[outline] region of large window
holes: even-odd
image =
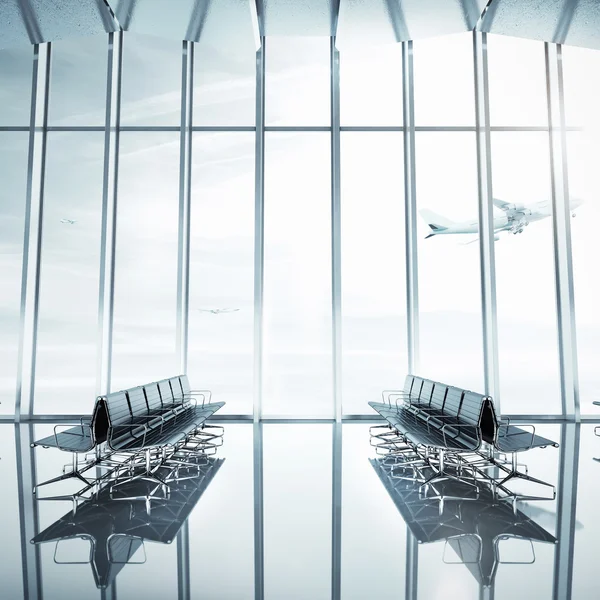
[[[189,344],[188,371],[195,386],[211,389],[216,399],[227,402],[222,412],[238,414],[252,414],[253,390],[254,254],[254,135],[250,133],[196,133],[194,139],[191,226]]]
[[[269,133],[266,141],[265,168],[264,378],[263,413],[267,415],[331,416],[333,412],[332,377],[331,256],[331,225],[330,136],[325,133],[303,133]]]
[[[343,414],[365,414],[369,409],[366,401],[378,399],[383,389],[394,389],[401,385],[407,369],[405,263],[404,209],[402,133],[390,132],[364,133],[349,132],[342,134],[342,212],[342,278]]]
[[[134,132],[121,135],[118,201],[118,226],[116,260],[112,387],[116,390],[172,376],[178,372],[176,344],[177,270],[179,195],[179,134],[169,132]]]
[[[0,126],[28,126],[30,119],[30,107],[33,59],[33,49],[29,45],[17,48],[0,51]]]

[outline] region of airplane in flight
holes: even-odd
[[[499,233],[505,231],[516,235],[522,233],[529,224],[551,216],[551,205],[549,201],[542,201],[529,205],[509,203],[498,199],[493,199],[494,206],[502,212],[494,216],[494,239],[499,240]],[[438,235],[459,234],[478,234],[479,230],[478,220],[458,223],[427,209],[422,209],[420,213],[432,231],[425,239]],[[584,203],[582,199],[571,198],[570,209],[573,217],[575,217],[575,210]]]
[[[198,308],[197,310],[200,312],[215,314],[237,312],[241,309],[237,308],[222,308],[206,309]]]
[[[64,224],[74,225],[77,221],[75,220],[64,218],[59,221]]]

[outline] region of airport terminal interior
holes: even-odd
[[[593,0],[1,0],[0,22],[0,598],[8,600],[450,600],[592,600],[599,597],[600,495],[600,235],[600,4]]]

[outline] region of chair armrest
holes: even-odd
[[[444,440],[445,445],[448,446],[445,428],[450,427],[460,432],[461,429],[467,429],[472,432],[475,432],[476,436],[477,444],[472,450],[474,450],[480,447],[482,441],[480,428],[476,426],[468,424],[448,424],[443,426],[441,430]],[[456,439],[456,437],[451,437],[452,440]]]
[[[531,425],[519,425],[519,430],[511,434],[507,432],[503,435],[499,432],[503,429],[507,429],[512,426],[508,424],[498,424],[497,439],[500,437],[508,438],[514,436],[520,435],[525,432],[528,433],[523,429],[530,428],[531,430],[531,440],[529,446],[524,447],[522,450],[527,450],[532,448],[534,443],[535,437],[535,426]]]
[[[110,446],[115,433],[120,430],[125,430],[129,429],[131,434],[131,438],[137,439],[133,431],[139,430],[143,427],[143,434],[142,443],[140,447],[144,447],[148,431],[148,427],[143,424],[125,424],[121,425],[111,426],[108,429],[108,433],[107,438]]]
[[[398,404],[398,398],[404,398],[408,395],[402,390],[383,390],[382,393],[382,399],[384,403],[387,402],[391,407],[391,398],[395,398],[396,407]]]
[[[208,390],[190,390],[190,392],[184,393],[183,398],[185,399],[198,397],[202,396],[202,406],[206,402],[210,403],[212,395],[212,392]]]
[[[81,427],[81,434],[72,432],[67,434],[79,437],[85,437],[85,429],[89,430],[90,447],[81,451],[87,452],[93,448],[93,432],[91,426],[82,423],[76,427]],[[74,449],[63,446],[59,443],[58,435],[59,433],[58,428],[64,427],[70,429],[76,429],[71,425],[64,425],[59,424],[54,426],[54,436],[57,448],[64,451],[68,451],[73,452]]]

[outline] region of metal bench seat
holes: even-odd
[[[535,434],[535,428],[532,426],[525,426],[532,429],[532,431],[528,431],[516,426],[499,424],[498,431],[494,445],[497,450],[504,453],[518,452],[534,448],[541,448],[550,446],[554,447],[558,447],[557,443],[544,437]]]
[[[41,446],[46,448],[51,447],[57,448],[64,451],[83,454],[92,451],[95,445],[92,428],[89,422],[82,421],[81,424],[73,427],[62,425],[55,426],[53,435],[37,440],[31,444],[32,447]],[[58,430],[62,427],[69,427],[63,431]]]

